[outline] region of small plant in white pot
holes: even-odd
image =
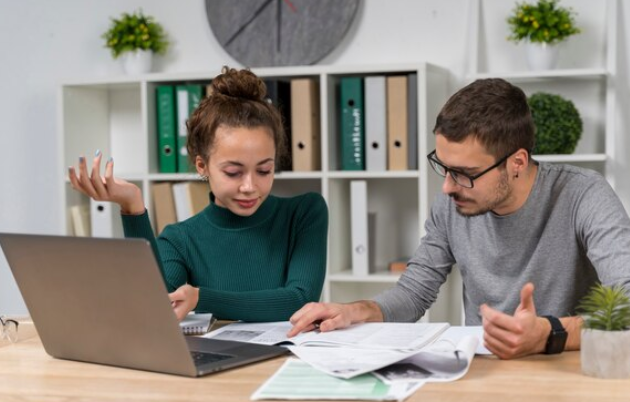
[[[141,10],[131,14],[127,13],[123,13],[118,19],[112,17],[110,27],[102,36],[105,41],[105,47],[109,48],[114,59],[122,58],[123,64],[123,68],[129,74],[137,74],[151,72],[153,54],[163,54],[167,51],[169,44],[166,33],[160,24],[156,22],[153,17],[144,15]]]
[[[602,378],[630,378],[630,297],[623,286],[607,286],[597,283],[582,300],[578,308],[584,320],[581,335],[581,365],[583,373],[590,376]]]
[[[582,32],[576,25],[575,19],[576,13],[571,9],[558,6],[559,0],[539,0],[534,4],[524,3],[517,3],[512,13],[507,20],[511,33],[508,40],[518,43],[522,41],[526,44],[527,61],[529,68],[533,70],[544,70],[554,68],[557,62],[558,52],[558,44],[565,41],[571,36]]]

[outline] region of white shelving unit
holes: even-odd
[[[433,197],[439,189],[440,180],[428,167],[425,156],[434,148],[433,127],[437,114],[449,95],[449,72],[437,66],[424,64],[377,66],[318,66],[252,69],[259,76],[266,79],[316,78],[320,84],[322,170],[314,172],[281,172],[276,175],[273,191],[275,195],[292,195],[310,191],[321,193],[328,203],[330,216],[328,266],[323,298],[327,301],[347,301],[368,298],[393,285],[399,276],[385,271],[389,262],[412,255],[419,243]],[[152,74],[136,77],[122,77],[103,80],[74,82],[62,85],[60,92],[60,159],[65,166],[75,165],[79,155],[91,156],[99,148],[105,157],[114,156],[116,176],[135,182],[142,188],[146,205],[152,214],[151,184],[155,182],[197,180],[194,174],[159,174],[158,163],[155,106],[155,87],[161,84],[187,82],[208,83],[219,71],[200,74]],[[417,73],[418,81],[418,170],[370,172],[341,171],[339,160],[339,107],[336,89],[343,76],[393,75]],[[349,189],[351,180],[366,180],[368,184],[368,210],[376,212],[375,265],[381,272],[362,277],[351,274],[350,213]],[[90,202],[72,190],[66,179],[64,208],[58,212],[67,217],[67,232],[71,234],[68,206]],[[450,320],[449,313],[452,309],[447,292],[442,292],[432,311],[432,320]]]
[[[573,9],[577,13],[576,21],[582,32],[561,45],[558,69],[546,71],[527,71],[524,47],[507,41],[509,29],[506,21],[516,3],[502,0],[473,0],[471,4],[470,35],[467,76],[467,82],[479,78],[498,77],[503,78],[521,87],[528,96],[539,91],[558,94],[572,101],[581,114],[584,130],[575,152],[570,155],[546,155],[534,156],[537,160],[573,164],[594,169],[602,173],[614,188],[611,165],[614,159],[615,135],[614,125],[616,96],[614,82],[616,63],[617,33],[617,0],[594,2],[586,0],[563,0],[561,6]]]

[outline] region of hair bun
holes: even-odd
[[[212,87],[212,95],[218,94],[230,97],[258,101],[264,101],[266,94],[266,87],[263,81],[253,73],[247,69],[238,70],[224,66],[221,74],[214,78],[211,83]]]

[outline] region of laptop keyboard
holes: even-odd
[[[190,351],[191,355],[194,361],[195,366],[199,366],[231,358],[234,357],[231,355],[216,353],[200,352],[194,351]]]

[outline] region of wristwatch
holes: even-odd
[[[557,354],[563,352],[564,350],[568,335],[562,324],[558,318],[551,316],[542,316],[549,320],[552,328],[547,340],[544,353],[547,354]]]

